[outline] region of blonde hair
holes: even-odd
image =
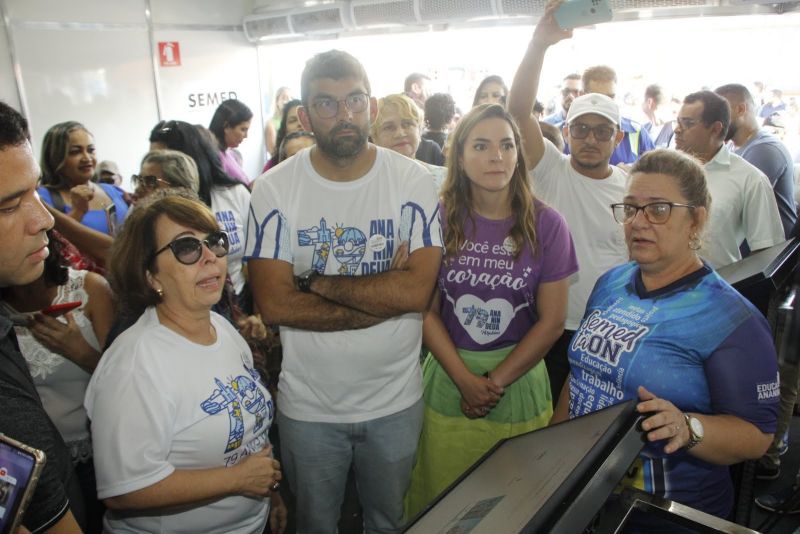
[[[469,218],[474,227],[471,183],[461,163],[467,138],[474,127],[483,120],[497,118],[505,120],[510,126],[513,133],[517,154],[517,162],[510,181],[511,209],[515,220],[508,233],[515,245],[514,259],[518,258],[526,242],[530,247],[533,255],[537,255],[536,218],[533,192],[528,180],[526,164],[518,127],[506,110],[500,104],[484,104],[474,108],[460,120],[455,130],[447,139],[453,138],[447,159],[447,176],[442,189],[442,200],[444,205],[445,229],[444,235],[445,249],[445,257],[448,262],[456,257],[466,238],[464,228],[465,221]]]
[[[414,120],[420,126],[422,125],[423,117],[422,113],[418,106],[408,96],[401,94],[392,94],[378,100],[378,109],[376,117],[371,126],[370,131],[370,135],[374,140],[380,127],[386,119],[386,115],[388,112],[388,108],[396,109],[401,118]]]

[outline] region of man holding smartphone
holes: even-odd
[[[45,412],[24,359],[19,351],[12,323],[6,316],[0,316],[0,432],[45,453],[46,463],[32,500],[29,504],[22,524],[35,534],[41,532],[56,534],[82,532],[75,516],[82,517],[82,499],[73,470],[70,454],[56,428]],[[0,101],[0,288],[28,284],[42,275],[45,259],[48,254],[46,231],[53,226],[54,220],[38,198],[36,188],[40,173],[32,152],[26,121],[19,113]]]
[[[580,271],[570,277],[567,318],[563,335],[556,341],[546,359],[553,397],[557,399],[569,372],[567,349],[572,336],[580,323],[591,291],[598,277],[612,267],[627,262],[628,254],[622,230],[612,216],[608,205],[623,201],[627,176],[619,167],[610,164],[612,154],[625,135],[620,128],[620,111],[614,100],[603,94],[585,94],[575,99],[569,107],[562,133],[572,150],[569,155],[562,154],[551,142],[545,140],[538,122],[530,113],[537,93],[545,55],[549,47],[572,35],[572,31],[560,28],[554,17],[562,1],[550,1],[536,28],[531,41],[515,76],[508,99],[508,109],[519,125],[534,188],[538,197],[559,211],[566,219],[573,237]]]

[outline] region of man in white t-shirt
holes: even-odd
[[[545,53],[550,46],[571,35],[558,27],[552,15],[555,4],[551,4],[535,29],[532,40],[518,69],[509,94],[508,109],[519,124],[536,196],[559,211],[565,218],[572,233],[580,271],[570,277],[567,316],[564,333],[553,346],[546,359],[554,399],[558,398],[569,372],[567,347],[583,316],[588,298],[598,277],[612,267],[624,263],[628,257],[622,229],[613,219],[610,204],[623,201],[627,177],[620,168],[609,164],[613,152],[625,135],[620,129],[620,112],[616,103],[606,95],[595,93],[583,95],[575,99],[569,108],[563,128],[564,137],[571,147],[571,154],[564,155],[542,136],[540,126],[530,112],[537,93]]]
[[[297,498],[298,532],[335,533],[348,472],[353,464],[367,532],[396,532],[403,524],[403,496],[408,486],[422,422],[420,352],[422,315],[430,299],[441,260],[441,235],[435,186],[426,170],[411,159],[368,143],[368,131],[377,110],[363,66],[348,53],[334,50],[315,56],[307,63],[301,79],[302,106],[298,113],[303,126],[314,133],[318,144],[296,154],[256,180],[252,196],[245,251],[254,298],[266,322],[280,325],[283,354],[277,405],[282,459],[288,481]],[[393,264],[393,258],[407,256],[407,260]]]
[[[677,149],[692,154],[704,164],[708,187],[712,200],[707,230],[701,241],[700,256],[716,269],[741,260],[740,246],[745,239],[751,251],[767,248],[785,240],[777,205],[770,182],[762,172],[739,156],[733,153],[725,146],[724,141],[730,122],[730,106],[724,98],[711,91],[700,91],[686,95],[676,120],[675,139]]]

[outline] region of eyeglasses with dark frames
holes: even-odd
[[[312,106],[320,118],[327,119],[335,117],[338,113],[340,108],[340,104],[344,103],[346,109],[355,114],[363,112],[367,109],[369,102],[369,95],[365,93],[355,93],[347,96],[345,99],[337,100],[333,98],[321,97],[317,98],[313,101]]]
[[[173,184],[167,181],[157,177],[153,175],[137,175],[135,174],[131,176],[132,183],[135,189],[140,186],[149,189],[156,189],[159,183],[169,187]]]
[[[643,212],[647,221],[652,224],[664,224],[669,220],[673,207],[681,207],[693,210],[696,206],[692,205],[676,203],[664,201],[657,201],[642,206],[626,203],[621,203],[611,204],[612,213],[616,222],[623,225],[632,223],[639,211]]]
[[[580,123],[571,123],[568,128],[569,128],[570,137],[581,140],[587,138],[590,132],[592,133],[596,141],[601,142],[607,142],[615,135],[616,131],[614,127],[606,125],[599,125],[592,127],[586,124]]]
[[[177,238],[154,253],[151,258],[151,263],[160,254],[168,249],[172,250],[174,256],[177,261],[185,265],[192,265],[198,262],[202,256],[202,246],[204,245],[219,258],[226,256],[229,251],[229,242],[227,233],[220,231],[209,233],[205,239],[201,240],[193,236],[184,236]]]

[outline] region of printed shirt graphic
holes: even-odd
[[[425,167],[394,152],[378,147],[375,163],[366,175],[351,182],[334,182],[319,175],[310,162],[310,150],[303,151],[279,165],[255,181],[248,224],[245,257],[275,259],[292,263],[295,275],[312,268],[327,275],[362,276],[389,270],[393,255],[402,242],[409,241],[411,253],[423,247],[441,247],[439,212],[434,183]],[[369,420],[398,412],[414,404],[421,396],[421,376],[418,360],[421,343],[421,314],[408,313],[366,329],[332,332],[313,332],[282,326],[283,363],[279,392],[282,411],[292,418],[305,421],[354,422]]]
[[[492,350],[517,343],[537,321],[536,294],[540,283],[560,280],[577,271],[578,267],[572,240],[565,221],[558,212],[537,201],[535,207],[537,214],[536,229],[540,252],[535,258],[527,243],[518,258],[514,259],[514,241],[507,235],[513,224],[513,218],[501,220],[488,220],[474,213],[475,227],[468,217],[465,223],[465,235],[470,236],[464,243],[457,257],[443,264],[438,278],[441,297],[441,317],[456,346],[469,350]]]
[[[135,324],[118,338],[104,355],[90,382],[85,403],[92,424],[98,494],[101,499],[131,492],[155,484],[179,469],[197,469],[232,466],[269,445],[267,434],[274,415],[274,403],[253,367],[250,350],[242,338],[224,318],[212,312],[212,321],[218,340],[209,346],[195,344],[160,324],[154,308],[149,308]],[[268,500],[231,495],[191,509],[171,510],[159,516],[127,517],[107,511],[105,522],[111,530],[190,532],[263,532],[268,510]]]
[[[633,262],[613,269],[600,278],[589,300],[585,317],[568,347],[571,369],[570,392],[570,417],[580,416],[626,400],[638,398],[637,387],[642,385],[657,396],[667,399],[684,412],[735,415],[752,423],[764,432],[774,432],[777,412],[778,392],[777,361],[768,325],[761,314],[713,271],[706,267],[666,287],[648,294],[642,285],[637,264]],[[630,475],[639,488],[716,515],[728,513],[732,492],[727,467],[708,464],[681,450],[669,456],[663,453],[664,441],[647,445]]]
[[[228,271],[236,293],[240,294],[244,288],[245,280],[242,270],[242,258],[244,253],[245,239],[245,231],[250,201],[250,194],[247,188],[243,186],[235,186],[231,187],[213,187],[210,192],[212,209],[220,229],[227,233],[230,247],[227,257]]]

